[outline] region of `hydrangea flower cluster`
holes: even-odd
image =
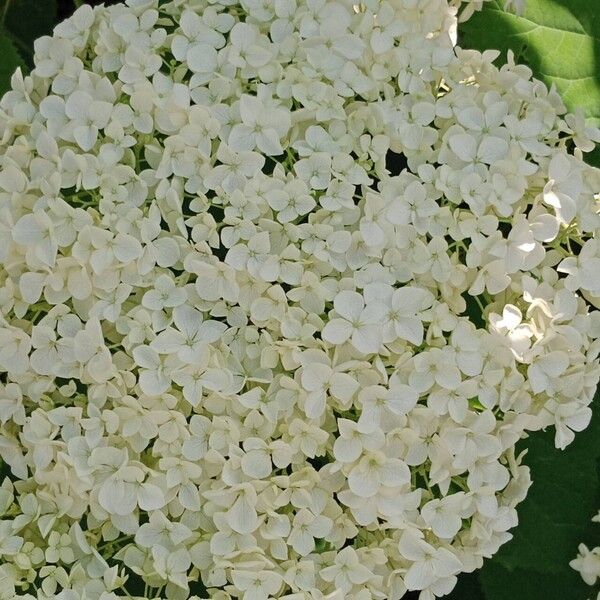
[[[600,547],[596,547],[590,550],[584,543],[579,545],[577,557],[570,562],[570,567],[579,572],[585,583],[590,586],[595,586],[600,577]],[[592,522],[600,523],[600,512],[592,518]],[[595,595],[596,600],[600,600],[600,591]]]
[[[461,572],[477,569],[507,541],[531,479],[514,446],[528,431],[554,425],[557,447],[565,447],[590,420],[590,404],[599,378],[600,318],[592,307],[600,302],[599,172],[581,159],[600,137],[520,64],[493,65],[497,52],[464,51],[454,44],[458,9],[443,0],[128,0],[127,5],[81,9],[35,45],[35,69],[25,78],[18,71],[0,105],[0,371],[0,452],[5,476],[0,490],[0,598],[108,600],[135,595],[180,600],[207,593],[213,599],[399,600],[410,590],[427,600],[449,593]]]

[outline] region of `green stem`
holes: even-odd
[[[482,314],[482,318],[483,318],[483,314],[485,310],[485,308],[478,296],[472,296],[472,297],[476,302],[478,305],[480,309]]]
[[[20,38],[9,31],[5,29],[4,34],[8,36],[15,45],[20,49],[20,53],[23,58],[29,57],[33,57],[33,51],[31,47],[27,43],[23,42]],[[10,0],[8,0],[6,5],[10,4]],[[3,15],[2,20],[3,22],[5,15]]]
[[[1,20],[2,20],[2,25],[4,25],[6,20],[7,14],[9,10],[12,0],[5,0],[5,2],[3,8]]]

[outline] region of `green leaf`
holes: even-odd
[[[596,396],[592,423],[585,431],[577,434],[574,442],[564,451],[555,449],[553,443],[554,429],[532,435],[520,445],[529,449],[525,462],[531,467],[533,484],[525,501],[517,507],[519,515],[519,526],[513,530],[514,538],[489,561],[484,564],[480,577],[486,600],[509,600],[524,598],[528,600],[585,600],[590,597],[590,589],[576,572],[569,567],[569,562],[576,556],[578,545],[583,542],[593,547],[600,544],[600,527],[590,522],[600,507],[600,484],[598,474],[600,451],[600,397]]]
[[[480,581],[479,582],[478,572],[472,573],[464,573],[459,576],[457,585],[451,593],[450,595],[444,597],[444,600],[485,600]]]
[[[4,20],[4,26],[10,33],[29,65],[32,66],[33,50],[34,41],[40,37],[51,34],[56,21],[57,9],[56,0],[11,0]]]
[[[485,590],[485,600],[586,600],[593,596],[593,588],[588,587],[581,579],[578,573],[571,569],[561,569],[548,573],[541,574],[537,572],[523,569],[509,570],[492,560],[483,569],[480,573],[480,579]]]
[[[24,63],[19,53],[6,31],[0,28],[0,95],[4,94],[10,87],[10,79],[17,67],[25,67]]]
[[[515,539],[502,548],[492,560],[486,562],[479,576],[486,600],[587,600],[594,592],[568,564],[576,556],[578,543],[584,542],[592,547],[600,544],[600,525],[591,524],[590,520],[600,507],[600,487],[598,473],[598,458],[600,454],[600,397],[596,396],[593,419],[588,429],[576,436],[575,442],[563,452],[553,449],[553,431],[534,434],[520,446],[530,450],[524,461],[531,466],[533,485],[527,498],[518,508],[520,524],[513,532]],[[482,11],[459,28],[459,44],[464,47],[482,50],[493,48],[502,51],[497,63],[506,63],[506,53],[510,48],[515,54],[515,59],[531,68],[535,77],[550,85],[555,84],[569,111],[580,106],[591,120],[600,126],[600,14],[597,1],[581,0],[527,0],[525,14],[520,17],[503,11],[498,0],[486,3]],[[600,150],[584,156],[592,164],[600,165]]]
[[[509,569],[521,568],[545,573],[556,570],[562,566],[569,571],[568,562],[575,557],[579,543],[586,540],[594,530],[591,519],[600,507],[600,483],[598,478],[597,465],[600,454],[600,399],[595,398],[592,422],[586,430],[576,435],[575,441],[563,451],[553,448],[554,429],[533,434],[521,444],[521,448],[526,447],[528,451],[524,462],[530,466],[533,484],[525,501],[517,507],[519,515],[519,525],[513,532],[514,538],[498,552],[494,560]]]
[[[585,113],[596,125],[600,125],[600,12],[598,2],[587,0],[527,0],[524,14],[520,16],[504,11],[499,0],[484,3],[484,8],[459,28],[459,43],[462,47],[482,50],[491,48],[501,50],[501,60],[505,63],[506,53],[511,48],[519,62],[527,64],[533,71],[534,75],[549,85],[555,84],[569,111],[581,106]],[[592,163],[600,164],[598,155],[585,157]]]

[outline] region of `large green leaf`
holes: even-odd
[[[481,584],[478,571],[471,573],[467,573],[461,574],[458,578],[458,583],[450,595],[444,597],[444,600],[487,600],[483,592],[482,584]]]
[[[10,79],[17,67],[24,67],[24,63],[20,55],[11,39],[3,28],[0,28],[0,96],[10,88]]]
[[[485,565],[479,576],[487,600],[586,600],[593,592],[569,566],[581,541],[593,546],[600,544],[600,526],[594,526],[590,520],[600,507],[600,487],[598,473],[598,458],[600,454],[600,399],[596,398],[594,419],[589,428],[577,436],[575,442],[563,452],[553,449],[553,431],[533,435],[521,445],[530,449],[525,461],[531,466],[534,483],[527,499],[518,507],[520,522],[514,532],[514,539]],[[499,63],[505,62],[507,50],[513,50],[517,61],[528,65],[535,76],[550,85],[555,84],[569,110],[581,107],[589,118],[600,125],[600,2],[596,0],[527,0],[525,14],[519,16],[503,11],[499,0],[485,3],[483,11],[461,26],[459,33],[461,46],[483,50],[491,48],[500,50]],[[585,156],[589,162],[600,165],[600,152],[596,151]],[[479,600],[476,595],[468,595],[460,600]]]
[[[526,500],[518,506],[519,526],[513,530],[514,538],[490,560],[486,561],[482,570],[478,574],[462,575],[456,588],[447,600],[587,600],[593,592],[568,564],[575,557],[579,543],[583,542],[592,547],[600,544],[600,525],[592,524],[590,520],[600,507],[600,486],[598,474],[600,451],[600,398],[596,398],[593,422],[565,451],[555,450],[553,442],[554,430],[533,434],[520,445],[529,449],[525,461],[531,468],[534,483]]]
[[[531,67],[535,76],[550,85],[554,83],[570,111],[580,106],[595,125],[600,125],[600,2],[596,0],[527,0],[524,14],[520,16],[504,11],[499,0],[485,3],[483,9],[460,27],[460,46],[482,50],[493,48],[501,51],[501,60],[505,60],[507,50],[512,49],[520,61]],[[595,152],[587,159],[599,165],[599,153]]]
[[[34,41],[41,36],[51,34],[55,23],[57,11],[56,0],[11,0],[5,14],[4,25],[10,33],[27,61],[31,65]]]
[[[586,600],[593,596],[592,589],[585,585],[577,573],[572,570],[566,571],[562,570],[541,574],[523,569],[517,569],[511,572],[498,563],[492,560],[480,573],[480,579],[485,590],[485,600]],[[460,600],[481,600],[469,597]]]
[[[527,498],[518,508],[520,525],[513,531],[514,539],[502,548],[492,561],[487,562],[479,576],[488,600],[511,600],[519,598],[530,600],[586,600],[590,595],[590,589],[568,563],[575,557],[579,543],[585,542],[594,546],[600,544],[600,527],[593,525],[590,520],[600,507],[600,484],[598,476],[598,462],[600,455],[600,403],[597,397],[592,422],[585,431],[577,435],[575,441],[564,451],[555,449],[553,443],[553,430],[534,434],[521,445],[529,449],[525,461],[531,467],[533,483]]]

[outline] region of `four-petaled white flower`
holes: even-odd
[[[360,293],[344,290],[337,294],[332,305],[337,316],[333,318],[323,327],[322,336],[324,340],[335,345],[341,345],[348,341],[360,352],[367,354],[376,352],[380,349],[383,339],[382,327],[385,310],[385,306],[379,302],[372,302],[365,305],[365,298]]]

